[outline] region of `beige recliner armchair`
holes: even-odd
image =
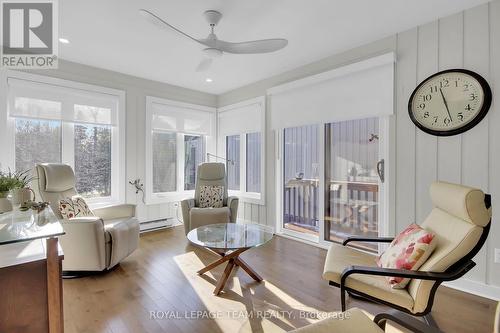
[[[224,163],[203,163],[198,166],[194,198],[181,201],[181,205],[184,225],[186,234],[191,230],[203,225],[219,223],[232,223],[236,222],[238,205],[239,201],[237,197],[228,197],[227,185],[225,167]],[[222,208],[199,208],[200,191],[200,187],[205,185],[224,186],[224,199]]]
[[[61,245],[65,256],[62,264],[64,271],[98,271],[109,270],[129,255],[138,247],[139,233],[139,223],[135,217],[135,205],[126,204],[105,207],[93,210],[95,216],[87,217],[78,217],[67,220],[63,219],[58,209],[60,200],[77,194],[75,187],[76,182],[74,172],[70,166],[63,164],[38,164],[35,169],[38,182],[38,193],[43,201],[49,202],[53,211],[61,220],[65,233],[60,239]]]

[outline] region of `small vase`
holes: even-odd
[[[0,192],[0,213],[3,213],[7,212],[12,211],[13,207],[11,202],[7,197],[9,193],[10,192]]]
[[[26,187],[24,188],[20,188],[11,190],[12,204],[15,205],[20,205],[28,201],[32,201],[32,193],[34,194],[32,190],[30,188]]]

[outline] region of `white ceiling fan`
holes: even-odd
[[[287,40],[282,38],[268,39],[235,43],[219,40],[213,30],[223,16],[220,12],[213,10],[208,10],[203,13],[210,26],[211,31],[207,38],[203,39],[194,38],[168,23],[151,11],[144,9],[138,10],[143,16],[156,25],[162,28],[167,28],[173,30],[190,39],[204,46],[203,52],[205,56],[196,69],[197,72],[205,71],[210,67],[214,59],[220,57],[223,53],[244,54],[253,54],[274,52],[283,48],[288,44]]]

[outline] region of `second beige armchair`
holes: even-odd
[[[109,206],[92,210],[95,216],[79,217],[64,219],[59,211],[59,200],[77,195],[75,175],[71,167],[64,164],[36,164],[37,191],[42,200],[49,202],[54,212],[61,220],[65,233],[60,239],[62,248],[64,252],[63,269],[66,272],[95,271],[104,271],[112,268],[129,255],[138,247],[139,239],[139,224],[135,214],[135,206],[127,204]]]
[[[198,166],[195,190],[195,197],[181,201],[181,205],[184,224],[186,234],[191,230],[203,225],[219,223],[232,223],[236,222],[238,206],[239,201],[237,197],[228,197],[227,184],[227,180],[224,163],[203,163]],[[218,186],[223,186],[224,190],[223,208],[199,208],[200,194],[200,187],[205,185]]]

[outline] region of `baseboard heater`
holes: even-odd
[[[174,226],[175,224],[174,218],[164,218],[166,219],[161,219],[149,221],[146,221],[140,222],[140,231],[141,233],[146,232],[167,228]]]

